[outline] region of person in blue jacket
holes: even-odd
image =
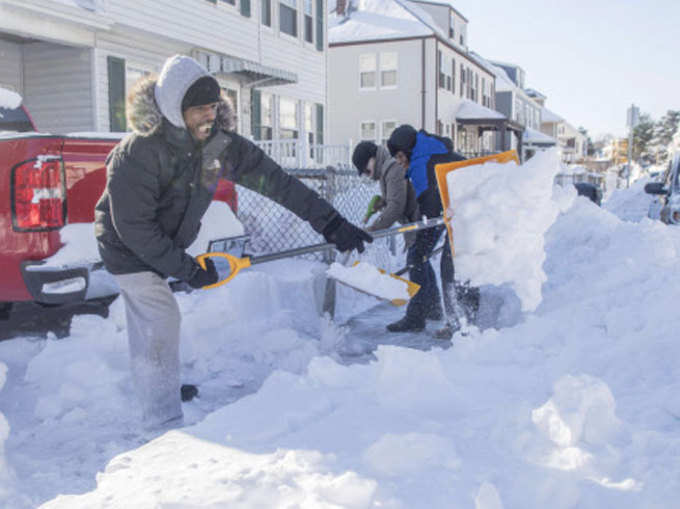
[[[418,131],[410,125],[404,124],[395,129],[389,139],[388,146],[391,155],[406,169],[407,177],[413,184],[421,213],[429,218],[442,216],[443,209],[435,174],[435,165],[450,162],[464,160],[463,156],[453,151],[453,145],[450,139],[430,134],[423,130]],[[424,330],[426,319],[441,320],[443,315],[439,290],[437,284],[434,271],[429,259],[445,228],[441,226],[417,232],[415,244],[408,250],[407,263],[411,266],[410,279],[421,286],[420,290],[410,301],[404,317],[398,321],[388,325],[387,329],[392,332],[415,332]],[[455,308],[456,292],[454,285],[454,268],[448,236],[446,238],[440,262],[444,306],[448,324],[434,334],[443,339],[450,339],[452,334],[461,327]],[[474,290],[470,300],[475,301]]]

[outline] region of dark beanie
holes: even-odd
[[[392,133],[387,144],[391,156],[394,157],[397,152],[401,151],[410,158],[411,153],[416,143],[417,131],[411,125],[403,124],[395,129]]]
[[[220,99],[220,87],[216,79],[211,76],[203,76],[193,83],[186,92],[182,101],[181,108],[183,112],[190,107],[199,106],[218,102]]]
[[[360,175],[364,172],[371,157],[375,157],[377,153],[377,145],[370,141],[361,141],[355,148],[352,157],[352,161],[358,171],[359,175]]]

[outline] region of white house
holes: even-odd
[[[446,0],[421,1],[407,0],[339,0],[329,19],[329,97],[330,139],[332,144],[363,140],[385,141],[396,126],[404,123],[452,138],[457,150],[468,153],[477,153],[494,149],[494,133],[506,119],[494,110],[494,74],[470,56],[468,49],[467,19]]]
[[[0,5],[0,85],[20,92],[39,129],[46,132],[125,131],[125,97],[132,84],[144,74],[158,71],[167,57],[177,53],[191,55],[203,62],[215,74],[223,88],[235,103],[239,114],[238,132],[257,139],[302,138],[321,144],[324,140],[327,98],[326,86],[327,44],[325,4],[322,0],[1,0]]]

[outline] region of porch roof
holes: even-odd
[[[469,100],[465,99],[461,103],[455,115],[456,123],[463,126],[467,125],[476,126],[483,130],[497,130],[508,129],[520,133],[525,129],[521,124],[509,119],[501,113]]]
[[[269,86],[290,84],[298,82],[297,74],[283,69],[263,65],[259,63],[232,56],[221,56],[221,69],[215,74],[235,74],[243,78],[248,86]]]
[[[546,146],[552,146],[556,145],[557,141],[553,138],[541,132],[531,128],[526,127],[523,135],[523,143],[527,145]]]

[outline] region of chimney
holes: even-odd
[[[337,0],[336,5],[336,13],[339,15],[344,16],[346,12],[347,2],[347,0]]]

